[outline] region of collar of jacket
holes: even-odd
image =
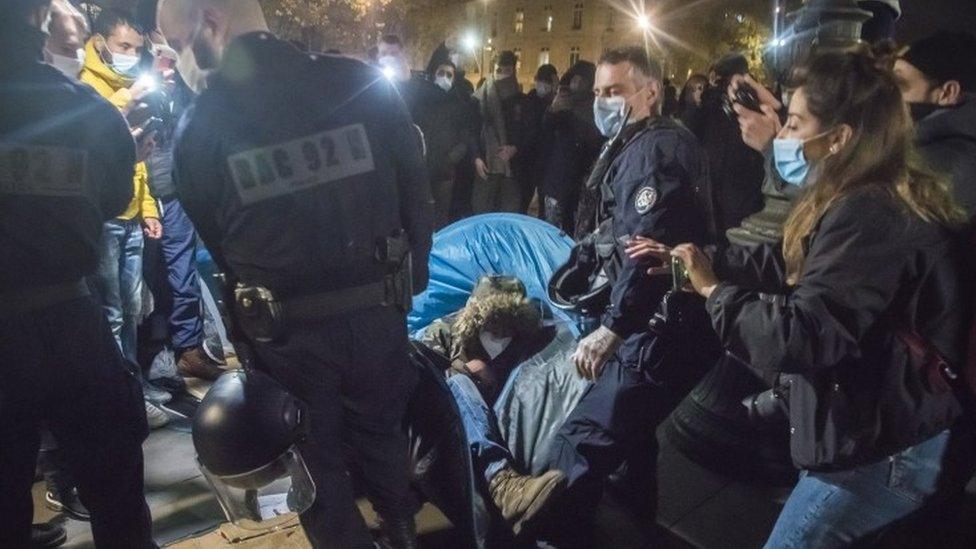
[[[964,97],[963,102],[951,108],[940,109],[916,123],[916,142],[922,146],[945,139],[968,139],[976,142],[976,94],[967,93]]]
[[[4,66],[16,66],[39,61],[43,63],[43,49],[48,35],[40,30],[25,24],[17,24],[6,22],[0,22],[0,46],[4,52],[0,62]]]
[[[104,82],[114,90],[130,87],[135,80],[119,74],[103,61],[100,54],[94,45],[95,39],[93,36],[87,42],[85,46],[85,62],[83,67],[83,71],[92,74]]]
[[[251,81],[262,67],[270,66],[279,54],[284,55],[305,55],[297,51],[292,45],[282,41],[273,34],[265,31],[254,31],[237,36],[227,45],[219,66],[208,79],[208,87],[224,85],[230,86]]]

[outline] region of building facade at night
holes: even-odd
[[[579,59],[596,62],[603,52],[622,45],[643,43],[643,34],[637,23],[636,15],[624,14],[604,0],[473,0],[466,3],[413,13],[411,19],[414,29],[411,40],[418,65],[426,64],[426,56],[450,33],[457,33],[465,47],[465,66],[470,77],[477,80],[482,76],[482,65],[490,72],[493,58],[499,51],[511,50],[519,57],[518,79],[524,84],[530,84],[538,67],[543,64],[553,64],[561,74]]]

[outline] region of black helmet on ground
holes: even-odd
[[[201,469],[214,490],[228,519],[245,528],[266,528],[269,520],[304,511],[314,500],[315,487],[297,447],[309,430],[303,404],[267,375],[257,371],[236,370],[222,375],[203,399],[194,417],[192,437]]]

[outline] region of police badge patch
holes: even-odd
[[[638,213],[642,215],[650,211],[656,202],[657,198],[657,192],[655,188],[651,187],[643,187],[637,192],[635,200],[635,207]]]

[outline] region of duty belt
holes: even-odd
[[[389,275],[382,281],[370,284],[322,293],[278,300],[271,291],[264,287],[239,285],[235,290],[235,313],[240,327],[249,338],[261,342],[274,341],[284,334],[286,329],[344,314],[379,306],[393,306],[399,304],[393,300],[394,294]]]
[[[40,310],[74,299],[90,296],[88,287],[84,280],[78,280],[59,284],[21,288],[16,290],[0,293],[0,317],[9,317]]]

